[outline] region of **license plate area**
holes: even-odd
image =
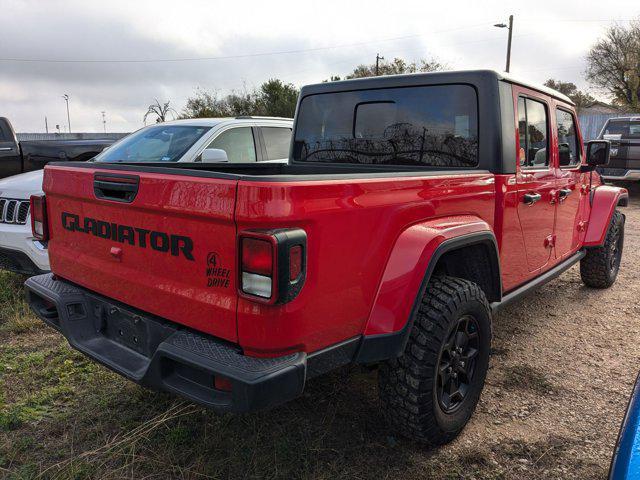
[[[90,302],[95,331],[100,334],[117,343],[125,346],[147,357],[151,358],[159,343],[176,330],[160,321],[118,305],[107,302],[99,298],[91,297]]]
[[[111,339],[143,354],[148,354],[144,347],[148,336],[146,326],[146,322],[140,316],[132,315],[119,309],[113,306],[107,313],[105,336]]]

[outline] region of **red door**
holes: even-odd
[[[555,121],[554,136],[554,142],[557,146],[558,167],[556,171],[558,204],[557,208],[555,232],[556,238],[556,254],[558,258],[568,257],[579,248],[581,232],[578,227],[586,199],[585,195],[586,190],[581,189],[582,177],[580,170],[583,154],[582,144],[575,115],[572,109],[568,106],[555,102],[555,111],[553,115]]]
[[[556,204],[556,189],[557,181],[555,173],[554,158],[552,154],[553,145],[551,140],[550,103],[547,97],[527,89],[514,86],[514,98],[517,110],[519,147],[516,181],[518,189],[518,214],[524,240],[527,261],[529,272],[543,269],[549,262],[553,248]]]

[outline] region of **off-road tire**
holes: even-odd
[[[491,310],[484,293],[477,284],[460,278],[442,276],[431,279],[420,302],[403,356],[382,363],[379,370],[379,393],[387,421],[398,434],[433,446],[444,444],[454,439],[466,425],[477,405],[484,383],[489,362],[491,339]],[[447,413],[440,404],[439,396],[441,380],[437,372],[445,349],[463,317],[473,317],[477,325],[478,351],[475,362],[475,369],[466,395],[455,411]]]
[[[624,242],[624,230],[625,218],[623,214],[616,210],[612,216],[607,232],[604,244],[599,247],[591,248],[587,249],[585,257],[582,258],[580,264],[580,271],[582,280],[587,286],[595,288],[608,288],[614,284],[618,274]]]

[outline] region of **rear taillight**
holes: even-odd
[[[241,282],[243,292],[266,299],[270,299],[273,291],[275,246],[270,239],[242,238],[241,243],[241,253],[242,262],[241,266],[242,276]]]
[[[30,208],[32,232],[33,237],[41,241],[48,241],[48,228],[45,195],[32,195],[30,198]]]
[[[302,288],[306,274],[306,233],[301,229],[282,229],[269,231],[250,231],[242,232],[239,237],[240,279],[239,277],[240,294],[262,302],[271,304],[278,303],[285,303],[294,299]]]

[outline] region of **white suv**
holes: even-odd
[[[240,163],[267,162],[284,162],[288,160],[293,119],[266,117],[237,117],[233,118],[176,120],[145,127],[118,141],[95,157],[92,161],[101,162],[146,162],[161,163],[184,162],[219,162]]]
[[[95,157],[92,161],[103,162],[221,162],[240,163],[265,162],[288,162],[293,120],[284,118],[262,117],[237,117],[233,118],[180,120],[152,125],[141,129],[115,143]],[[42,273],[50,269],[46,245],[32,238],[29,211],[29,200],[31,195],[42,193],[42,170],[18,175],[0,180],[0,268],[31,275]]]
[[[0,180],[0,268],[31,275],[43,273],[49,270],[49,260],[46,245],[33,238],[31,232],[29,209],[29,201],[31,194],[42,194],[42,170],[17,175]]]

